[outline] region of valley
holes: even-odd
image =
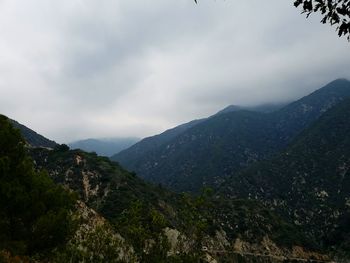
[[[33,204],[36,208],[28,214],[24,207],[3,210],[1,226],[11,233],[14,227],[25,227],[27,233],[15,232],[1,236],[0,249],[0,262],[12,262],[16,259],[40,262],[243,262],[251,263],[280,262],[347,262],[350,257],[349,223],[350,209],[350,125],[350,82],[342,79],[334,81],[300,100],[268,112],[231,108],[206,119],[196,120],[167,131],[159,135],[144,139],[111,158],[58,144],[1,115],[0,195],[6,207],[11,203],[10,192],[5,191],[8,185],[21,187],[38,198]],[[39,234],[26,224],[43,225],[42,240],[47,239],[56,228],[66,229],[65,235],[46,246],[30,246],[31,236]],[[63,211],[66,219],[56,222],[54,227],[39,214],[49,212],[51,207]],[[47,199],[48,204],[40,204],[38,190],[49,186],[47,194],[58,193]],[[61,198],[69,200],[69,207],[60,202]],[[30,184],[23,175],[24,171],[30,175]],[[14,172],[13,177],[8,176],[8,172]],[[70,221],[69,226],[62,223]]]

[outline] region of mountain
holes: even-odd
[[[165,131],[161,134],[146,138],[135,144],[129,148],[120,152],[120,153],[116,154],[111,157],[112,160],[121,162],[130,168],[134,166],[133,164],[135,163],[144,156],[151,152],[155,150],[159,147],[170,141],[180,134],[205,120],[206,119],[200,119],[198,120],[194,120],[190,122],[186,123]]]
[[[201,262],[201,258],[221,260],[225,258],[232,260],[238,257],[249,262],[248,258],[253,257],[254,262],[265,262],[266,258],[272,259],[276,256],[283,256],[303,260],[315,257],[319,260],[329,260],[324,254],[309,252],[316,249],[311,240],[306,239],[298,227],[281,219],[279,215],[265,208],[261,203],[250,200],[231,199],[227,200],[211,196],[210,192],[203,192],[197,199],[187,195],[175,194],[159,186],[154,186],[145,182],[105,157],[100,157],[93,153],[87,153],[80,150],[69,150],[65,148],[58,148],[51,150],[38,148],[30,150],[32,156],[38,169],[46,169],[53,180],[78,194],[79,199],[109,222],[115,234],[121,236],[125,247],[132,247],[132,255],[142,262]],[[297,247],[302,248],[302,255],[296,251]],[[275,247],[272,251],[269,246]]]
[[[344,79],[338,79],[311,94],[276,111],[265,113],[242,110],[219,114],[208,119],[204,119],[167,140],[154,142],[153,138],[148,139],[150,147],[142,147],[146,139],[112,157],[112,159],[120,162],[123,166],[149,181],[163,184],[178,192],[184,191],[197,192],[204,186],[219,186],[227,176],[232,175],[256,162],[270,157],[283,149],[301,132],[316,120],[325,112],[341,101],[350,96],[350,82]]]
[[[160,134],[153,136],[145,138],[139,142],[123,151],[119,154],[120,153],[116,153],[110,158],[113,160],[118,161],[122,163],[128,167],[134,167],[138,161],[149,153],[155,150],[191,128],[205,121],[210,118],[226,113],[245,110],[249,110],[259,112],[271,112],[276,110],[280,108],[284,104],[265,104],[260,106],[250,107],[233,105],[229,105],[212,116],[207,118],[199,119],[188,122],[167,130]]]
[[[289,223],[257,201],[237,199],[223,199],[212,195],[208,190],[197,197],[175,194],[161,187],[148,184],[105,157],[98,156],[94,153],[87,153],[81,150],[71,150],[63,145],[51,149],[40,147],[25,147],[18,130],[13,129],[5,117],[0,116],[0,173],[0,225],[2,230],[0,234],[0,262],[7,262],[103,262],[216,262],[273,262],[277,258],[299,262],[312,259],[316,262],[327,262],[331,259],[313,246],[313,242],[305,237],[297,225]],[[34,162],[26,154],[27,150]]]
[[[103,156],[111,156],[131,146],[140,140],[141,139],[135,138],[110,138],[96,139],[90,138],[92,139],[87,139],[83,140],[75,141],[68,144],[70,148],[75,149],[80,149],[89,152],[96,152],[98,155]]]
[[[325,246],[339,249],[350,256],[350,147],[350,99],[347,99],[325,113],[312,125],[298,136],[285,151],[270,160],[259,163],[237,175],[233,176],[225,182],[219,192],[225,193],[227,197],[242,198],[248,198],[261,201],[272,209],[303,228],[303,232],[313,237],[315,241]]]
[[[9,119],[11,120],[10,121],[14,127],[15,127],[20,130],[23,137],[25,137],[27,143],[33,147],[38,147],[53,148],[57,146],[58,145],[57,143],[53,141],[48,139],[32,130],[25,126],[21,124],[14,120]]]
[[[0,262],[29,262],[29,260],[20,260],[19,258],[11,260],[4,260],[2,255],[3,250],[16,255],[30,255],[30,256],[48,251],[64,244],[68,239],[72,231],[73,220],[71,219],[70,212],[74,204],[74,199],[72,195],[64,190],[61,186],[56,185],[44,172],[34,170],[34,164],[26,153],[25,142],[20,134],[19,130],[14,128],[6,116],[0,115],[0,230]]]

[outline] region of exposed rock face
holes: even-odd
[[[294,260],[298,261],[311,260],[323,262],[329,262],[332,260],[326,255],[306,250],[299,246],[294,246],[290,249],[280,248],[272,241],[266,236],[261,242],[260,244],[251,244],[247,242],[237,239],[236,240],[233,245],[233,252],[238,253],[242,255],[254,255],[258,257],[269,257],[278,260],[282,261],[289,260]]]
[[[170,249],[168,253],[169,256],[179,254],[181,250],[182,251],[186,251],[186,247],[185,249],[184,246],[183,241],[185,238],[178,230],[169,228],[165,228],[164,231],[166,237],[167,237],[170,247]]]
[[[94,188],[92,188],[90,183],[90,179],[98,179],[98,174],[91,172],[84,172],[83,170],[82,175],[82,181],[84,192],[84,198],[86,202],[88,202],[90,197],[97,197],[99,192],[99,184],[96,184]]]
[[[66,156],[64,153],[55,152],[57,154],[51,155],[54,151],[50,151],[43,149],[33,149],[32,152],[33,156],[36,160],[36,164],[39,169],[45,167],[54,181],[63,185],[68,188],[77,192],[82,200],[90,205],[93,204],[97,207],[99,203],[103,202],[104,199],[110,190],[110,184],[104,179],[110,175],[100,171],[99,166],[93,167],[89,166],[91,165],[81,151],[74,151],[75,154],[70,154]]]
[[[266,235],[260,243],[251,243],[238,238],[231,244],[227,239],[225,231],[217,231],[215,238],[207,236],[202,243],[203,260],[208,263],[233,262],[240,262],[244,263],[257,262],[261,263],[286,262],[317,262],[321,263],[328,262],[332,262],[329,256],[315,252],[306,250],[302,247],[298,246],[294,246],[291,248],[281,248]],[[190,252],[191,243],[190,239],[175,229],[166,228],[164,231],[168,239],[170,246],[168,256]]]
[[[79,262],[138,262],[137,258],[132,247],[110,226],[108,222],[95,211],[87,206],[82,202],[78,201],[76,206],[78,210],[74,216],[78,223],[79,221],[79,226],[74,236],[67,245],[67,250],[71,252],[67,256],[71,256],[71,260],[79,260]]]
[[[50,151],[43,149],[33,149],[32,154],[39,168],[46,168],[53,179],[78,193],[81,199],[86,201],[89,208],[80,203],[80,227],[75,238],[71,242],[70,253],[82,257],[93,257],[96,262],[112,262],[110,258],[118,259],[126,258],[127,262],[140,261],[156,252],[164,236],[168,245],[160,246],[161,249],[166,248],[164,255],[175,258],[194,254],[210,262],[224,262],[239,257],[243,253],[244,257],[238,259],[244,262],[245,254],[250,261],[250,256],[261,257],[265,253],[272,258],[278,255],[277,251],[281,250],[280,254],[287,257],[293,253],[283,245],[271,242],[263,236],[269,233],[270,240],[275,240],[274,232],[279,234],[283,228],[283,222],[260,204],[247,200],[204,200],[206,198],[192,199],[186,195],[182,197],[167,191],[162,188],[150,186],[106,158],[100,157],[80,151]],[[241,252],[236,252],[233,248],[238,236],[242,241]],[[111,222],[118,222],[112,226],[94,211],[97,211]],[[147,200],[147,205],[142,206],[143,201]],[[135,239],[141,237],[146,237],[141,241]],[[154,222],[164,222],[159,226]],[[103,251],[97,254],[90,251]]]

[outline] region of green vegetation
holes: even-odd
[[[47,169],[54,180],[76,191],[83,200],[108,220],[116,233],[120,234],[133,248],[137,257],[143,262],[199,262],[203,257],[202,245],[208,240],[216,240],[217,233],[223,230],[227,235],[227,239],[230,244],[237,238],[253,243],[260,243],[265,236],[269,236],[273,241],[286,247],[297,244],[303,244],[303,237],[297,227],[287,223],[274,213],[259,203],[251,200],[226,200],[213,195],[213,191],[209,188],[205,188],[198,196],[194,197],[188,194],[176,194],[169,191],[160,186],[154,186],[146,183],[132,173],[127,172],[116,163],[92,153],[88,153],[78,150],[62,150],[58,149],[51,151],[44,149],[32,149],[31,153],[38,167]],[[167,228],[179,232],[178,244],[176,249],[177,253],[169,254],[171,246],[165,232]],[[226,248],[230,250],[230,245]]]
[[[115,224],[117,228],[133,245],[136,252],[144,262],[161,262],[167,257],[167,253],[169,246],[166,238],[162,232],[163,230],[168,224],[164,216],[154,209],[150,208],[145,204],[139,201],[134,201],[128,209],[123,212],[116,220]]]
[[[147,183],[109,159],[79,150],[71,150],[65,145],[56,146],[53,150],[42,148],[25,148],[19,133],[4,122],[1,137],[2,155],[0,189],[2,210],[0,226],[9,227],[1,236],[0,256],[16,260],[16,255],[33,257],[50,254],[52,262],[84,261],[89,262],[177,262],[201,262],[207,252],[241,250],[267,254],[273,249],[278,255],[286,253],[290,256],[296,245],[310,250],[333,247],[345,255],[349,249],[349,190],[350,126],[350,105],[349,100],[336,104],[350,93],[347,81],[338,81],[321,90],[276,112],[267,114],[244,111],[233,113],[225,113],[197,124],[175,138],[181,149],[169,159],[175,167],[179,171],[195,169],[201,176],[192,178],[180,177],[181,186],[189,187],[203,185],[203,179],[220,169],[232,175],[218,191],[206,188],[196,195],[171,193],[160,185],[156,186]],[[66,224],[73,202],[70,195],[52,182],[45,173],[39,171],[46,169],[53,181],[74,191],[83,202],[76,203],[84,220],[75,220],[78,229],[72,236],[72,223]],[[273,154],[293,139],[297,138],[285,151],[271,160],[254,164],[257,160]],[[201,165],[190,165],[187,160],[200,160]],[[249,169],[239,173],[236,169],[252,164]],[[30,153],[35,162],[35,170],[25,151]],[[316,120],[310,128],[303,129]],[[8,224],[19,224],[17,228]],[[185,154],[190,157],[184,161]]]
[[[123,248],[123,244],[121,240],[115,238],[114,233],[109,229],[105,226],[97,226],[83,235],[83,240],[78,240],[74,239],[67,243],[67,245],[62,249],[57,251],[52,258],[54,263],[79,262],[84,262],[103,263],[107,262],[112,263],[117,263],[134,262],[133,258],[127,261],[120,259],[120,255],[123,253],[122,248]]]
[[[283,152],[271,160],[259,163],[228,180],[219,191],[226,193],[226,196],[246,198],[250,196],[266,204],[291,223],[298,225],[314,244],[324,248],[334,248],[345,252],[350,250],[350,243],[348,237],[350,232],[349,223],[350,208],[349,204],[350,174],[350,101],[348,98],[327,112],[309,128],[300,134],[292,144]]]
[[[73,197],[69,194],[60,186],[55,185],[45,172],[35,172],[31,159],[27,155],[24,147],[25,143],[20,134],[19,130],[14,129],[7,118],[4,116],[0,115],[0,230],[0,251],[4,250],[9,252],[13,255],[27,255],[44,254],[49,252],[54,248],[64,244],[70,236],[73,224],[70,215],[70,211],[73,207],[74,201]]]
[[[128,172],[107,158],[98,156],[93,153],[87,153],[80,150],[68,150],[64,147],[56,147],[53,151],[41,148],[31,149],[31,154],[36,161],[37,167],[47,169],[56,182],[67,185],[71,189],[77,192],[81,199],[85,200],[87,204],[109,220],[115,231],[124,237],[133,247],[136,255],[143,262],[163,262],[167,260],[177,262],[182,262],[176,260],[199,259],[202,255],[200,250],[201,246],[199,242],[195,242],[196,246],[189,248],[190,254],[174,255],[168,258],[169,244],[164,232],[166,227],[178,228],[192,239],[192,235],[196,234],[199,230],[194,230],[199,224],[199,212],[195,209],[192,199],[188,197],[188,206],[181,197],[162,188],[147,184],[133,174]],[[82,257],[81,253],[76,251],[74,247],[63,253],[63,258],[71,258],[71,254],[77,254]],[[84,180],[92,191],[90,195],[84,190]],[[186,222],[185,215],[192,220]]]

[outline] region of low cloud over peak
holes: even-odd
[[[0,112],[17,120],[59,142],[65,142],[87,137],[146,136],[158,132],[182,122],[209,115],[230,104],[248,105],[291,100],[306,94],[334,79],[341,77],[349,78],[350,59],[349,44],[346,39],[338,38],[334,28],[319,23],[320,18],[316,16],[307,19],[288,1],[275,0],[267,2],[259,0],[243,1],[202,1],[197,6],[190,0],[156,1],[146,2],[141,0],[115,1],[27,0],[1,0],[0,5],[0,33],[2,37],[0,44]]]

